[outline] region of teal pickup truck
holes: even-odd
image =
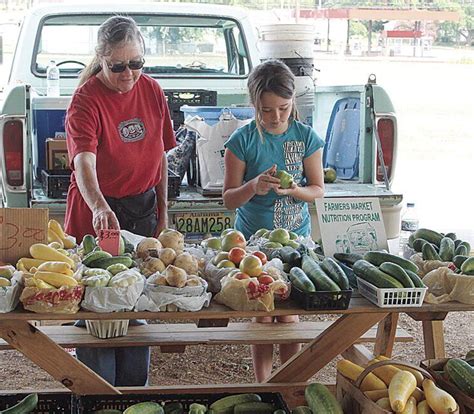
[[[150,3],[145,7],[138,5],[66,5],[60,4],[33,9],[25,18],[22,24],[8,82],[4,89],[3,103],[0,114],[0,188],[3,207],[48,208],[51,216],[61,220],[64,215],[67,178],[48,175],[49,155],[45,148],[47,138],[64,138],[64,116],[80,72],[91,59],[98,26],[110,16],[119,13],[129,15],[136,20],[144,36],[146,47],[146,61],[144,72],[157,79],[165,91],[173,120],[177,127],[182,121],[181,105],[228,107],[247,104],[246,85],[249,72],[260,60],[253,28],[244,10],[228,6],[197,4]],[[380,201],[388,240],[398,237],[402,196],[389,190],[395,171],[397,144],[397,125],[395,112],[388,94],[372,79],[361,85],[311,88],[313,126],[326,141],[325,164],[337,169],[338,180],[326,186],[326,197],[377,197]],[[233,223],[233,212],[225,209],[219,196],[205,196],[194,186],[182,185],[179,196],[170,199],[170,224],[187,233],[187,239],[200,239],[207,233],[218,233]],[[60,97],[46,96],[46,69],[52,59],[60,69]],[[318,226],[313,206],[313,237],[318,237]]]

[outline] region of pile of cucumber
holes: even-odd
[[[35,394],[30,394],[23,399],[15,405],[11,407],[4,410],[0,411],[0,414],[27,414],[33,412],[37,408],[38,402],[38,394],[34,393]]]
[[[455,233],[451,233],[443,234],[433,230],[424,228],[420,228],[410,236],[408,243],[411,248],[422,255],[423,260],[437,260],[445,262],[453,262],[457,268],[461,267],[463,261],[467,259],[470,253],[471,247],[469,243],[460,239],[458,239]]]
[[[378,251],[369,251],[362,256],[353,254],[349,255],[336,254],[335,257],[344,262],[346,265],[351,266],[356,276],[379,288],[389,289],[394,288],[422,288],[426,287],[419,276],[417,275],[418,269],[416,265],[411,261],[389,253]]]
[[[350,289],[349,285],[349,281],[345,273],[335,260],[329,257],[324,258],[322,261],[318,261],[311,257],[307,254],[303,254],[301,261],[301,267],[293,267],[290,271],[290,280],[293,286],[303,292],[309,293],[318,291],[333,292],[337,292]]]

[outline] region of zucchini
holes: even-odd
[[[355,253],[334,253],[334,258],[349,266],[350,267],[358,260],[363,259],[363,256],[359,254]]]
[[[415,239],[414,234],[415,233],[411,233],[407,241],[407,245],[411,248],[413,249],[413,244]]]
[[[444,237],[441,241],[440,244],[440,248],[439,255],[442,261],[446,262],[448,261],[452,261],[454,254],[455,249],[454,240],[448,237]]]
[[[425,243],[429,243],[425,240],[420,238],[418,238],[414,240],[413,245],[413,249],[417,252],[422,252],[422,248]]]
[[[123,413],[124,414],[164,414],[164,412],[163,408],[160,404],[153,402],[142,402],[133,405],[127,408]]]
[[[454,239],[455,247],[456,249],[459,245],[460,244],[464,241],[460,239],[456,239],[455,241]]]
[[[470,397],[474,397],[474,368],[465,361],[461,359],[457,358],[449,359],[445,365],[445,369],[448,373],[449,377],[462,392],[466,394]]]
[[[463,255],[468,256],[469,254],[469,252],[465,244],[461,244],[464,242],[461,242],[456,248],[454,254],[455,255]]]
[[[364,254],[364,259],[369,262],[376,266],[380,266],[383,262],[391,262],[400,265],[403,269],[410,270],[414,272],[418,272],[418,267],[414,263],[409,260],[405,259],[402,257],[398,256],[388,253],[376,251],[370,251]]]
[[[454,256],[452,261],[456,267],[456,268],[460,269],[462,265],[469,257],[470,256],[464,255],[458,255]]]
[[[328,389],[325,385],[317,383],[313,383],[308,385],[305,390],[305,398],[307,403],[309,407],[313,413],[324,414],[343,414],[343,411],[339,403],[334,396]]]
[[[234,408],[236,405],[248,402],[261,402],[261,398],[258,394],[251,393],[232,395],[221,398],[210,405],[210,409],[213,410],[213,414],[233,414]]]
[[[405,270],[406,273],[410,278],[414,284],[415,288],[425,288],[426,286],[423,282],[421,278],[419,277],[417,273],[407,270]]]
[[[313,283],[317,291],[328,291],[335,292],[340,291],[339,286],[322,270],[321,266],[312,259],[307,255],[304,255],[302,259],[302,269],[307,276]]]
[[[164,413],[167,414],[184,414],[184,408],[182,403],[178,402],[169,402],[171,403],[166,403],[163,408],[164,408]]]
[[[103,258],[98,260],[94,260],[91,264],[90,262],[90,267],[94,268],[98,268],[107,269],[109,266],[120,263],[124,265],[128,268],[130,268],[133,262],[133,260],[128,256],[112,256],[114,257]]]
[[[243,403],[235,405],[233,412],[235,414],[273,414],[275,408],[272,403],[262,402],[246,402],[248,403]]]
[[[85,256],[93,251],[96,246],[97,246],[94,236],[93,236],[89,234],[85,235],[82,241],[83,253],[84,257]]]
[[[380,270],[380,269],[369,262],[365,260],[358,260],[354,265],[353,269],[355,274],[359,277],[379,288],[403,288],[403,285],[396,279]]]
[[[463,262],[461,266],[461,273],[467,275],[474,275],[474,256],[470,257]]]
[[[469,255],[471,250],[471,246],[470,246],[469,242],[465,241],[463,241],[460,244],[461,246],[465,246],[467,250],[467,255]]]
[[[449,237],[450,238],[454,241],[458,238],[457,237],[455,233],[451,232],[450,232],[446,234],[445,233],[445,237]]]
[[[313,283],[308,277],[305,272],[301,269],[297,267],[293,267],[290,271],[290,280],[293,285],[300,290],[304,292],[315,292],[316,288]]]
[[[38,400],[38,394],[34,393],[28,395],[15,405],[0,412],[2,414],[26,414],[31,412],[37,408]]]
[[[379,269],[382,271],[393,277],[397,280],[406,288],[414,288],[415,286],[413,282],[402,267],[394,263],[388,262],[380,264]]]
[[[291,413],[292,414],[313,414],[312,410],[307,406],[298,406],[292,410]]]
[[[327,256],[321,263],[321,267],[324,272],[338,285],[341,290],[349,290],[349,281],[346,275],[342,269],[335,260]]]
[[[297,266],[301,266],[301,255],[297,250],[292,247],[288,246],[279,249],[279,254],[283,262],[290,264],[291,267]]]
[[[427,243],[423,245],[422,252],[422,259],[426,261],[427,260],[436,260],[441,261],[441,258],[436,251],[434,247],[431,243]]]
[[[417,238],[421,238],[425,240],[438,246],[439,246],[440,243],[443,237],[441,234],[435,231],[428,229],[424,228],[420,228],[415,231],[414,235],[415,239]]]

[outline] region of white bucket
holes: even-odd
[[[314,96],[314,84],[312,79],[308,76],[300,76],[295,78],[296,100],[296,104],[298,111],[300,121],[312,126],[313,124]]]

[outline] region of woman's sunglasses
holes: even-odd
[[[112,73],[119,73],[124,72],[127,67],[129,67],[131,71],[132,70],[138,70],[143,68],[145,61],[143,58],[139,60],[132,60],[127,63],[120,63],[110,64],[106,62],[107,66]]]

